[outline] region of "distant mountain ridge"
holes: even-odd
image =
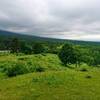
[[[15,37],[20,39],[32,41],[37,40],[42,40],[40,41],[47,40],[49,39],[47,38],[45,38],[37,36],[29,35],[17,33],[6,31],[0,30],[0,37],[3,38],[8,39],[6,38],[11,38]]]
[[[56,42],[67,42],[65,41],[71,42],[75,44],[88,44],[86,43],[90,44],[95,45],[100,45],[100,42],[96,42],[84,41],[72,40],[66,39],[62,39],[50,38],[40,37],[38,36],[28,35],[17,33],[7,31],[1,30],[0,31],[0,39],[4,38],[2,39],[4,39],[16,37],[20,39],[32,41],[43,41]]]
[[[38,36],[34,36],[30,35],[32,36],[23,34],[12,32],[0,30],[0,37],[10,38],[14,37],[23,38],[27,37],[25,38],[31,38],[36,37]]]

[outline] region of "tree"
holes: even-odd
[[[12,38],[10,45],[10,49],[12,53],[18,53],[20,50],[20,42],[18,38]]]
[[[21,41],[20,53],[21,52],[27,54],[31,54],[32,52],[32,47],[25,41]]]
[[[92,57],[93,55],[93,61],[91,65],[96,66],[100,66],[100,51],[94,51]]]
[[[76,64],[76,67],[81,65],[82,62],[84,62],[84,57],[83,50],[79,47],[81,46],[75,46],[73,52],[73,62],[71,63]]]
[[[64,65],[68,66],[68,64],[72,64],[76,63],[76,57],[74,49],[72,45],[67,43],[67,44],[64,45],[60,51],[58,55],[60,59]]]
[[[35,54],[37,54],[45,52],[45,48],[43,44],[36,42],[38,43],[34,43],[33,47],[32,47],[34,55]]]
[[[52,43],[52,42],[48,44],[48,52],[54,54],[58,54],[58,50],[59,51],[57,43]]]

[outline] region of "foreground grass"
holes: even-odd
[[[100,98],[100,69],[98,68],[92,68],[85,66],[82,67],[87,69],[87,71],[80,71],[81,68],[72,68],[74,69],[66,68],[62,68],[65,66],[62,66],[59,60],[56,55],[46,54],[48,55],[36,55],[18,56],[13,55],[1,56],[0,59],[0,65],[5,64],[3,65],[12,64],[12,62],[16,62],[21,61],[30,64],[32,63],[32,67],[35,64],[40,65],[48,69],[44,72],[35,72],[17,76],[15,77],[10,78],[5,75],[5,73],[0,72],[0,100],[99,100]]]
[[[0,79],[0,100],[99,100],[100,98],[100,77],[100,70],[98,70],[94,69],[88,72],[82,72],[75,70],[68,69],[65,71],[49,71],[41,73],[32,73],[15,77],[11,78],[7,78],[5,77]],[[87,78],[88,75],[92,76],[90,77],[92,78]]]
[[[58,71],[56,72],[52,71],[40,73],[33,73],[19,76],[11,78],[2,78],[0,81],[0,100],[99,100],[100,98],[100,77],[100,71],[99,71],[95,69],[88,72],[82,72],[74,70],[69,69],[65,71]],[[90,75],[91,77],[92,78],[87,78],[87,75]]]
[[[8,54],[10,55],[4,55],[6,56],[2,55],[4,56],[0,56],[0,68],[2,68],[10,66],[14,63],[21,63],[29,67],[38,67],[39,66],[46,69],[47,70],[60,70],[64,68],[61,64],[60,60],[58,59],[57,55],[51,54],[44,54],[30,55],[16,55],[18,56],[14,55]]]

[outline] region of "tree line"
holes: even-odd
[[[12,53],[16,53],[33,54],[48,53],[52,53],[57,54],[63,65],[67,66],[71,64],[76,64],[74,65],[79,66],[83,63],[85,63],[89,65],[90,66],[100,66],[100,46],[96,47],[98,46],[88,46],[76,45],[69,43],[67,43],[47,42],[48,41],[44,42],[34,41],[30,43],[28,41],[17,39],[19,38],[10,38],[12,39],[3,40],[5,41],[0,41],[0,50],[8,50]]]
[[[0,42],[0,50],[8,50],[12,53],[20,53],[31,54],[35,53],[33,54],[44,53],[58,53],[58,51],[57,47],[60,46],[60,43],[53,43],[49,42],[37,41],[30,42],[30,41],[18,39],[19,38],[14,37],[14,38],[5,39],[1,41]]]
[[[88,64],[90,66],[100,66],[100,49],[96,50],[98,49],[83,48],[83,47],[66,43],[67,44],[63,45],[58,55],[60,59],[65,66],[67,66],[71,64],[76,64],[74,65],[79,66],[84,63]]]

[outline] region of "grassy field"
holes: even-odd
[[[5,55],[0,55],[0,100],[99,100],[100,98],[100,70],[99,68],[91,67],[85,66],[87,65],[82,65],[82,67],[78,68],[74,68],[74,65],[68,68],[64,67],[59,60],[57,56],[58,55],[50,54],[31,55],[15,55],[7,54]],[[3,70],[9,66],[10,66],[14,63],[21,63],[26,66],[33,68],[33,69],[32,73],[30,70],[27,74],[19,75],[18,75],[14,77],[8,77],[6,74]],[[34,65],[36,69],[39,66],[45,69],[43,72],[34,71]]]

